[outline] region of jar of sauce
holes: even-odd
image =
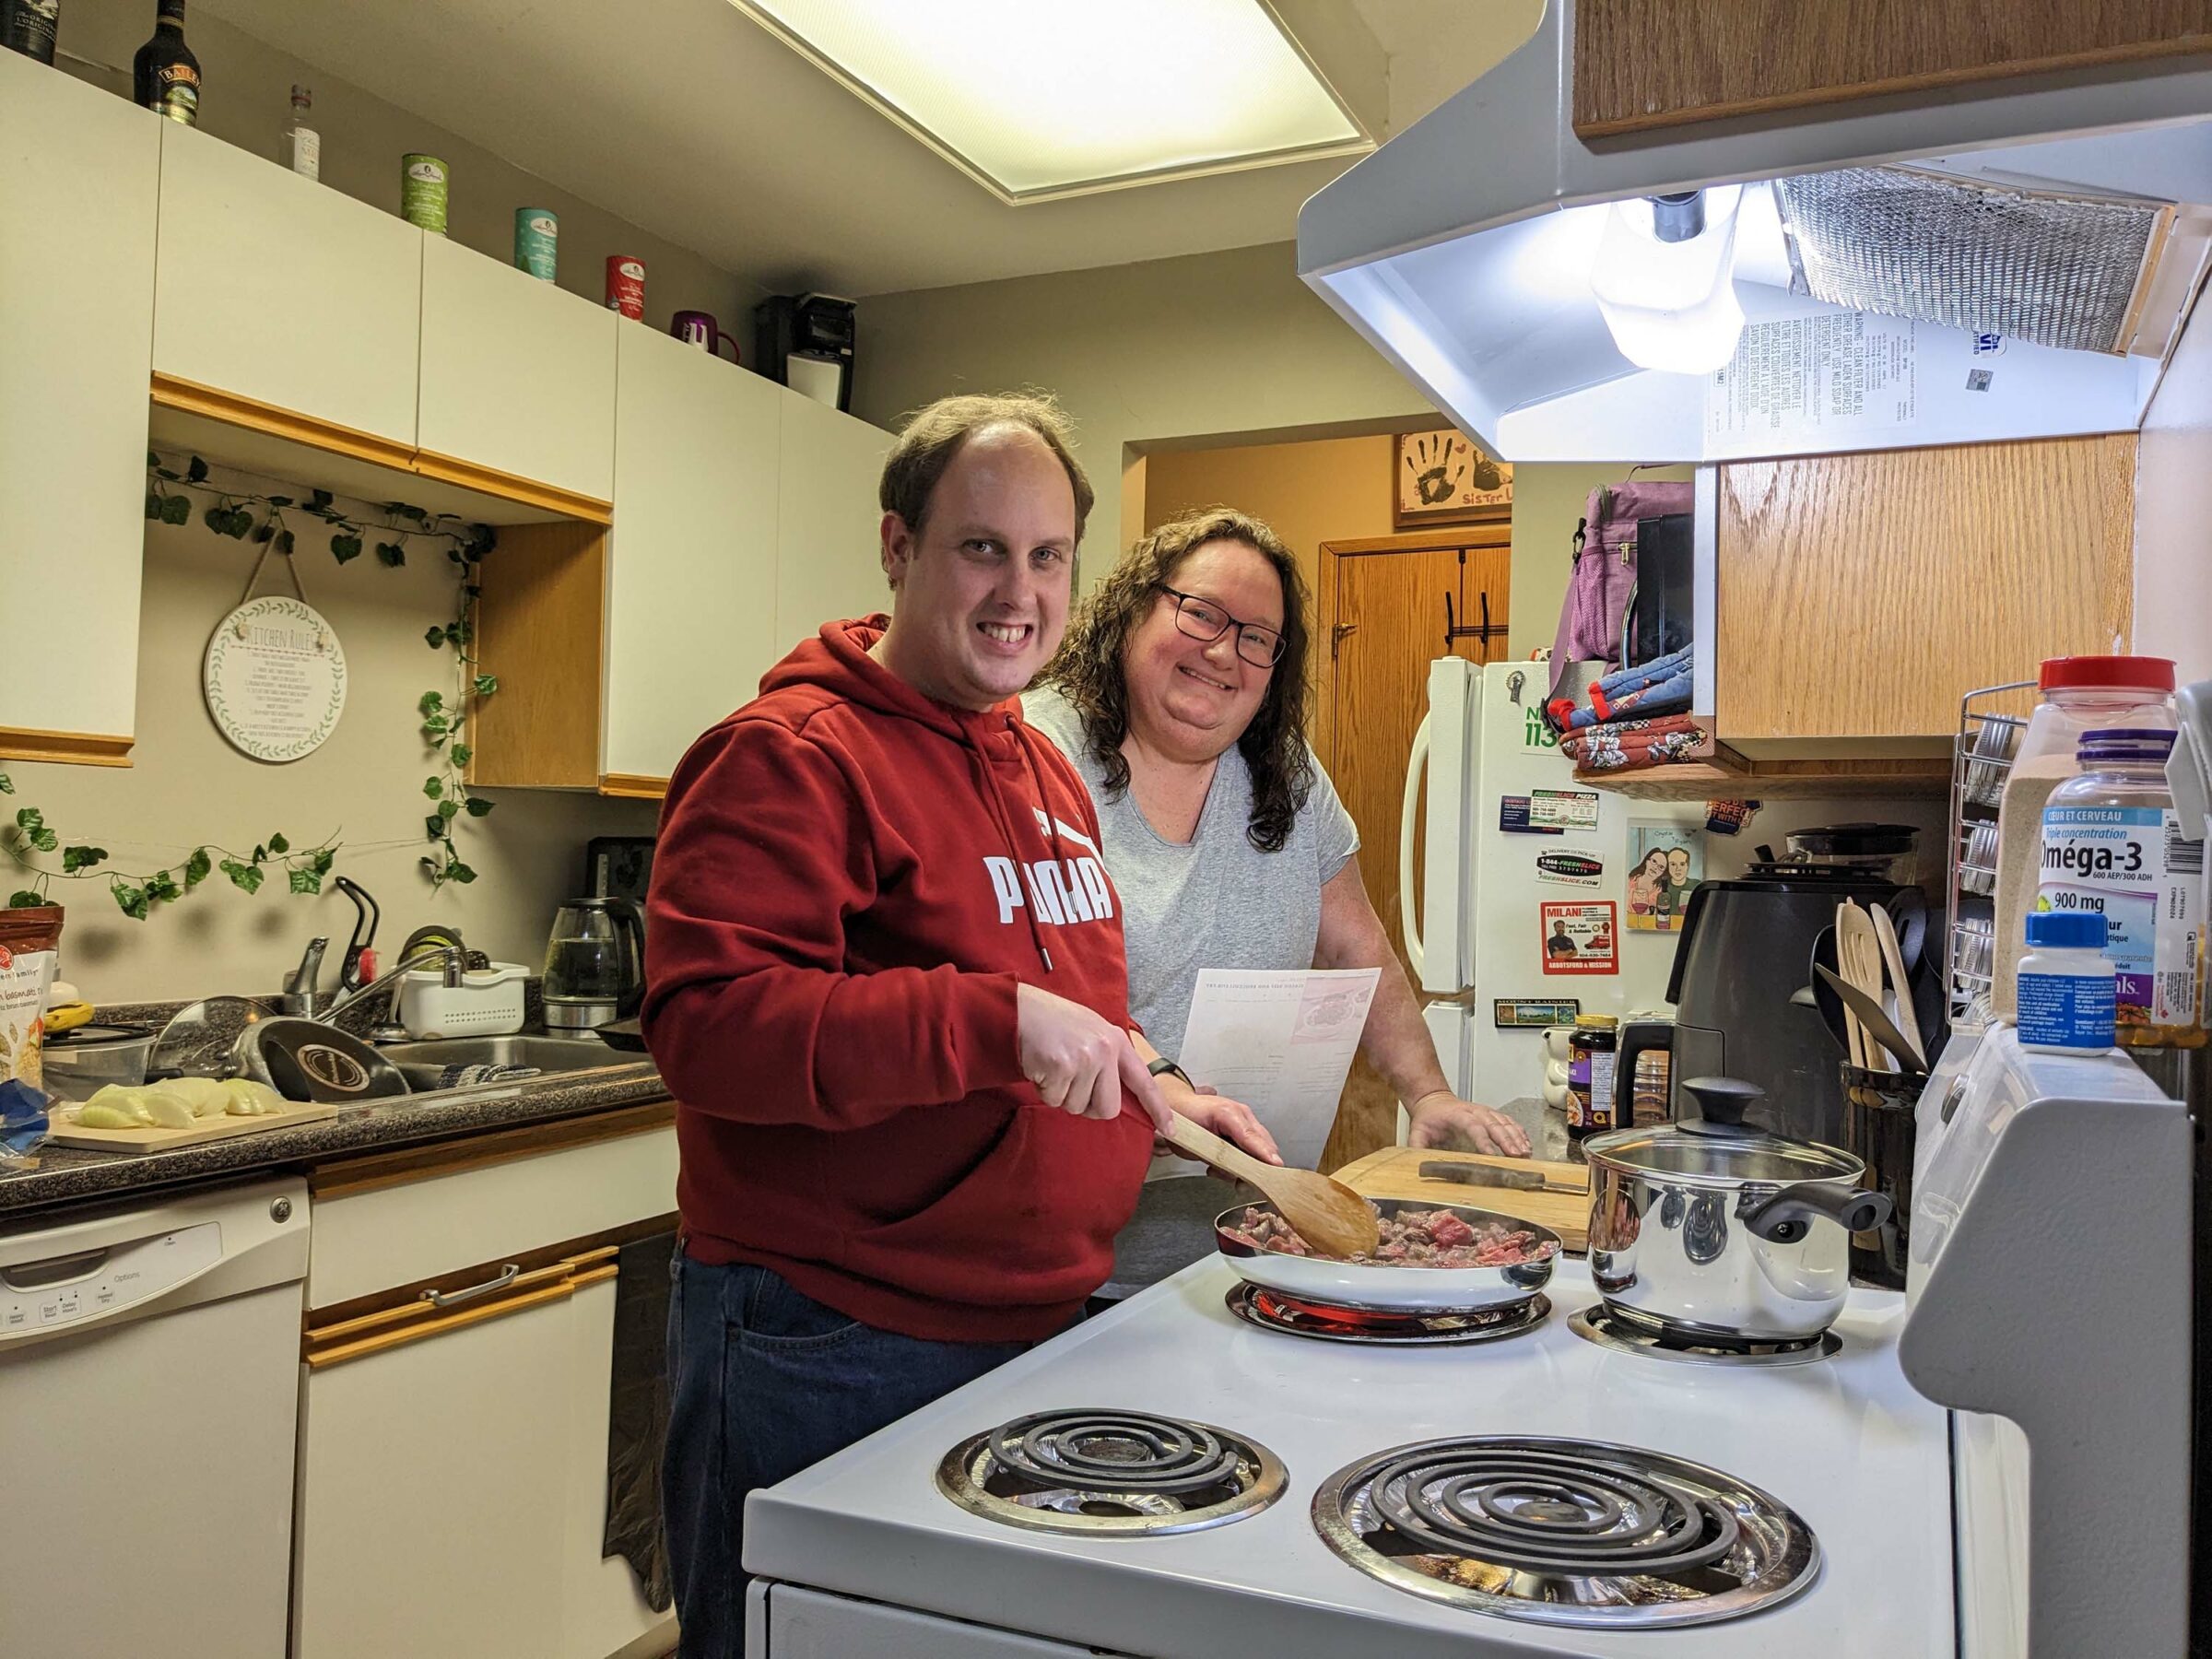
[[[1566,1112],[1571,1159],[1583,1160],[1582,1143],[1589,1137],[1628,1125],[1617,1085],[1618,1020],[1613,1015],[1580,1015],[1569,1042],[1569,1068]]]

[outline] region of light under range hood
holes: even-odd
[[[1534,37],[1492,70],[1318,193],[1300,214],[1301,277],[1461,427],[1509,461],[1703,461],[2136,430],[2212,265],[2212,71],[2192,66],[2103,66],[1910,107],[1899,98],[1834,105],[1782,120],[1671,129],[1654,140],[1587,147],[1572,131],[1572,0],[1551,0]],[[1745,323],[1732,359],[1712,373],[1641,369],[1625,355],[1591,288],[1615,205],[1692,191],[1735,213],[1732,288]],[[1856,306],[1813,297],[1841,291]]]

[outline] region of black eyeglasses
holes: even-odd
[[[1280,661],[1287,644],[1279,630],[1259,624],[1240,621],[1212,601],[1159,584],[1159,591],[1177,601],[1177,626],[1184,635],[1211,643],[1233,627],[1237,631],[1235,649],[1239,657],[1253,665],[1269,669]]]

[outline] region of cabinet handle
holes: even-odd
[[[502,1289],[513,1282],[522,1271],[518,1263],[507,1263],[494,1278],[457,1291],[446,1292],[432,1288],[422,1293],[422,1299],[441,1310]]]

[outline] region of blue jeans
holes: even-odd
[[[748,1491],[777,1483],[1020,1354],[1030,1345],[940,1343],[913,1338],[864,1324],[806,1297],[772,1271],[749,1265],[707,1265],[688,1258],[679,1246],[673,1258],[668,1334],[670,1418],[662,1477],[665,1519],[684,1659],[743,1659],[745,1577],[741,1566],[743,1505]]]

